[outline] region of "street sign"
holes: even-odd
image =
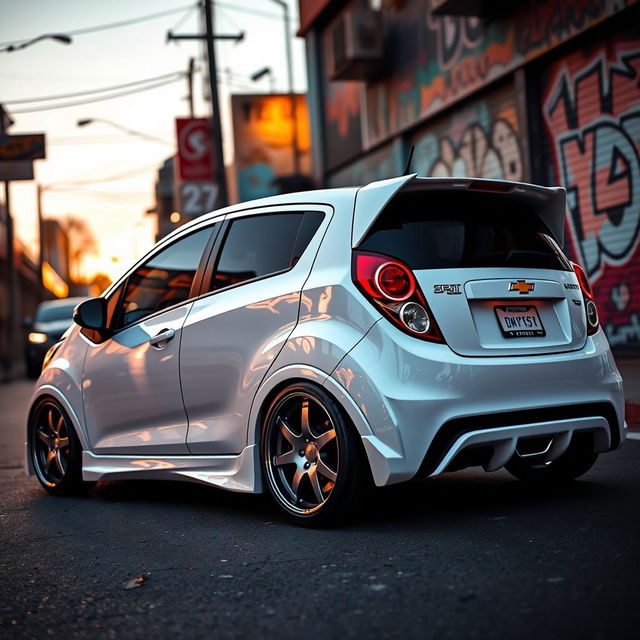
[[[187,218],[193,218],[212,211],[216,208],[216,203],[219,189],[216,183],[203,181],[188,181],[179,184],[179,197],[178,208],[181,214]]]
[[[23,160],[27,161],[45,158],[45,138],[44,134],[25,134],[23,135],[4,135],[0,136],[0,162],[11,161],[19,161]]]
[[[176,123],[178,155],[178,176],[181,181],[196,180],[212,181],[214,174],[213,146],[211,137],[209,120],[204,118],[190,118],[188,119],[176,119]]]
[[[31,160],[21,160],[17,161],[0,161],[0,181],[9,181],[30,180],[34,180],[33,163]]]

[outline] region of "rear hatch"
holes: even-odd
[[[558,190],[502,182],[469,180],[463,181],[421,180],[410,181],[396,192],[356,240],[358,250],[384,254],[402,261],[411,268],[448,346],[456,353],[467,356],[531,355],[578,350],[584,345],[587,333],[583,298],[576,274],[559,247],[564,217],[564,198],[560,214]]]

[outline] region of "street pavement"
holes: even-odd
[[[585,479],[554,489],[528,488],[502,471],[490,474],[473,470],[380,490],[361,521],[337,529],[309,530],[288,525],[262,496],[242,495],[185,483],[121,482],[101,483],[85,497],[52,498],[21,470],[24,413],[32,385],[26,381],[0,386],[0,585],[0,638],[313,638],[376,637],[393,638],[640,638],[640,441],[628,441],[621,450],[602,456]]]

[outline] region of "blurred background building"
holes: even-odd
[[[306,41],[313,164],[316,183],[331,186],[361,184],[402,173],[410,145],[416,145],[412,168],[422,176],[468,176],[528,181],[545,185],[564,185],[568,191],[567,251],[586,268],[597,297],[602,323],[616,353],[640,353],[640,8],[634,0],[509,0],[300,0],[300,33]]]

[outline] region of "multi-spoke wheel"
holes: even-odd
[[[85,487],[81,477],[81,448],[74,430],[64,410],[52,398],[45,398],[38,403],[32,412],[29,427],[29,450],[32,464],[39,482],[51,493],[60,494],[75,492]]]
[[[325,523],[343,511],[347,503],[357,500],[364,478],[359,444],[352,429],[345,419],[339,406],[324,390],[307,383],[300,383],[287,388],[276,397],[267,412],[263,428],[262,447],[262,460],[268,487],[276,501],[286,513],[298,521],[319,524]]]

